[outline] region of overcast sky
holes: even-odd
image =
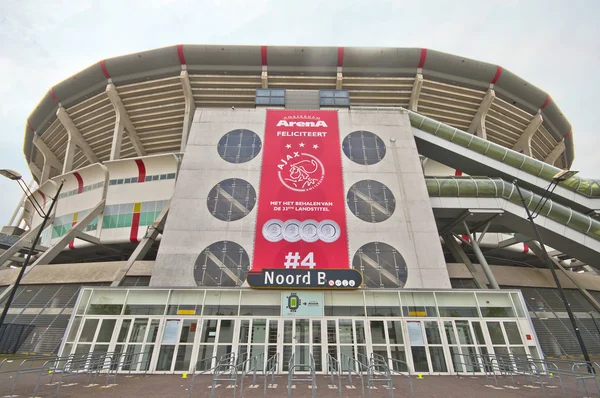
[[[60,81],[102,59],[174,44],[224,44],[424,47],[500,65],[549,93],[573,125],[576,159],[573,168],[581,170],[583,176],[600,178],[599,143],[600,113],[597,108],[600,77],[600,1],[578,1],[456,0],[452,1],[304,0],[223,0],[201,1],[151,0],[138,1],[44,0],[0,0],[0,168],[15,169],[30,179],[22,150],[25,120],[46,91]],[[6,224],[21,195],[16,183],[3,179],[0,183],[0,225]]]

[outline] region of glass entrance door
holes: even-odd
[[[312,352],[315,363],[315,371],[319,372],[323,370],[322,339],[321,319],[284,319],[282,327],[283,332],[282,351],[282,363],[280,369],[284,372],[288,372],[290,360],[294,355],[294,364],[301,364],[310,365],[310,355]],[[297,370],[300,372],[308,370],[306,368]]]
[[[200,339],[198,345],[198,351],[195,370],[206,370],[215,366],[218,359],[227,354],[234,352],[234,341],[233,339],[237,320],[224,318],[225,319],[203,319]]]

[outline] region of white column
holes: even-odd
[[[532,157],[532,153],[531,144],[532,138],[542,124],[543,122],[543,117],[541,113],[537,113],[532,119],[527,127],[512,149],[518,152],[522,152],[526,155]]]
[[[136,130],[128,115],[120,97],[114,84],[109,83],[106,88],[106,92],[115,110],[117,117],[122,123],[129,136],[131,142],[138,156],[145,156],[146,152],[140,140]],[[116,144],[113,140],[113,146]],[[111,153],[113,152],[111,148]]]
[[[483,139],[487,139],[485,124],[485,119],[488,112],[492,104],[495,97],[495,91],[490,87],[483,98],[478,110],[475,115],[469,127],[468,132],[471,134],[475,134]]]
[[[262,66],[261,79],[261,88],[265,88],[264,89],[268,88],[268,75],[267,66],[265,65]]]
[[[413,85],[409,102],[409,110],[417,112],[418,107],[418,103],[421,91],[423,84],[423,76],[421,73],[417,73]]]
[[[72,169],[72,165],[74,156],[75,148],[76,148],[75,141],[72,134],[67,130],[68,136],[68,140],[62,170],[62,174],[69,173]]]
[[[100,160],[98,158],[87,142],[74,123],[70,117],[65,109],[62,106],[58,109],[56,114],[58,119],[68,132],[70,141],[73,140],[76,145],[81,149],[88,160],[91,164],[96,163]]]
[[[180,77],[184,94],[185,100],[185,111],[184,116],[182,136],[181,143],[181,152],[184,152],[191,127],[196,107],[194,99],[188,72],[185,70],[181,72]]]
[[[559,157],[560,156],[561,156],[565,149],[565,145],[564,140],[560,142],[557,145],[546,158],[544,161],[549,164],[554,165],[554,164]]]

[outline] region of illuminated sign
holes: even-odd
[[[247,275],[247,282],[251,287],[256,288],[295,289],[315,289],[348,290],[357,289],[362,283],[362,274],[358,271],[354,269],[326,269],[322,270],[310,269],[271,269],[265,268],[260,272],[249,272]]]

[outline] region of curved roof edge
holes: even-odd
[[[574,159],[574,143],[571,125],[552,98],[548,94],[502,67],[454,55],[426,49],[412,48],[267,46],[207,45],[175,45],[116,57],[98,62],[57,84],[47,92],[27,119],[23,150],[28,164],[31,159],[33,135],[44,130],[54,121],[59,104],[68,107],[103,91],[109,78],[117,85],[133,83],[150,78],[158,78],[177,75],[185,63],[189,72],[225,71],[250,72],[260,73],[262,66],[266,65],[272,70],[295,68],[299,69],[316,67],[329,68],[333,71],[340,65],[350,71],[372,71],[377,74],[383,71],[400,76],[414,76],[420,67],[424,76],[431,76],[440,81],[486,90],[493,84],[498,96],[531,113],[541,112],[552,136],[559,141],[564,139],[566,164],[570,165]]]

